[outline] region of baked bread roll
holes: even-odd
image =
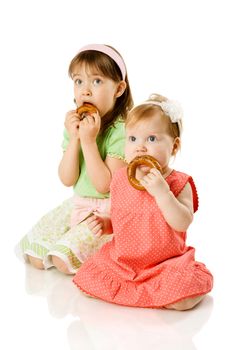
[[[128,179],[130,183],[135,189],[140,190],[145,190],[145,189],[136,178],[135,176],[137,167],[142,165],[147,166],[151,168],[157,168],[162,174],[162,169],[158,161],[153,157],[149,155],[144,155],[146,156],[138,156],[133,159],[128,165],[127,169],[127,173]]]
[[[77,112],[80,116],[80,120],[82,120],[84,118],[84,114],[87,113],[94,113],[98,112],[97,108],[93,105],[89,103],[84,103],[84,104],[76,109],[76,114]]]

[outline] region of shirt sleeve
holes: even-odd
[[[63,138],[62,145],[61,145],[64,152],[65,152],[69,143],[69,137],[68,133],[66,129],[64,129],[63,136]]]
[[[124,122],[120,121],[116,123],[114,127],[112,127],[109,133],[106,144],[107,148],[107,156],[114,158],[123,159],[125,159],[124,151],[125,145],[125,126]]]

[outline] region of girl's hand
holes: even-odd
[[[144,186],[148,193],[150,193],[154,198],[158,197],[168,193],[170,190],[169,186],[166,181],[163,177],[161,173],[156,168],[152,168],[148,174],[143,177],[140,181],[140,183]]]
[[[78,139],[80,138],[79,131],[80,120],[78,115],[75,110],[71,110],[66,114],[65,123],[65,127],[71,139],[73,138]]]
[[[101,123],[101,118],[99,115],[99,113],[92,113],[94,114],[89,114],[84,117],[80,122],[79,127],[79,133],[81,141],[81,144],[87,143],[86,144],[95,142],[100,129]]]
[[[88,227],[96,237],[100,237],[103,234],[110,234],[113,232],[112,227],[111,221],[109,217],[93,215],[87,219],[86,222],[88,226]]]

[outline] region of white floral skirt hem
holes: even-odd
[[[76,273],[77,270],[83,262],[101,248],[104,244],[112,239],[112,235],[102,235],[101,237],[97,237],[90,231],[85,222],[82,222],[71,227],[71,214],[73,213],[74,205],[73,197],[63,202],[60,206],[59,206],[41,218],[38,222],[22,239],[18,244],[16,248],[16,254],[18,257],[27,261],[27,255],[41,259],[43,261],[45,269],[47,269],[53,266],[51,256],[53,255],[62,259],[66,264],[70,273]],[[90,199],[88,199],[88,206],[90,206]],[[86,214],[88,215],[92,212],[91,210]]]

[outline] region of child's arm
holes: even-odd
[[[89,116],[84,118],[80,123],[80,136],[82,148],[83,153],[86,165],[87,173],[90,178],[93,185],[99,193],[105,193],[109,192],[110,188],[110,184],[114,171],[126,165],[126,163],[122,160],[110,157],[107,156],[104,162],[101,157],[97,146],[96,139],[100,126],[100,116],[97,114],[93,114],[93,116]]]
[[[79,156],[80,144],[79,129],[79,125],[80,121],[75,111],[71,111],[66,114],[65,126],[69,135],[70,141],[66,150],[64,153],[58,169],[59,176],[63,184],[67,186],[73,186],[77,182],[79,175]]]
[[[86,222],[89,228],[92,232],[94,234],[98,237],[99,237],[103,234],[109,234],[113,233],[112,225],[110,217],[105,216],[101,216],[93,215],[87,219]]]
[[[99,193],[108,193],[110,189],[110,184],[114,171],[126,165],[126,163],[122,160],[110,157],[107,156],[104,162],[101,157],[96,143],[95,142],[91,143],[82,143],[82,148],[86,164],[87,173],[90,178],[93,185]]]
[[[177,231],[185,232],[193,219],[193,201],[191,185],[187,183],[181,193],[176,198],[170,190],[169,186],[158,170],[152,169],[141,181],[142,184],[151,195],[154,196],[157,203],[159,207],[162,212],[165,219],[170,226]]]

